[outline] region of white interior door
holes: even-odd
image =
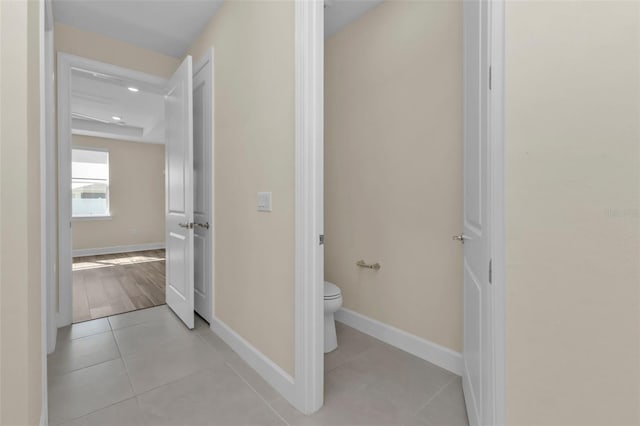
[[[464,193],[463,236],[464,251],[463,274],[464,324],[463,355],[464,359],[463,386],[470,425],[494,425],[492,309],[492,295],[490,279],[490,198],[488,128],[489,61],[488,40],[488,14],[489,0],[471,0],[463,2],[463,27],[464,61],[463,67],[464,117],[463,145],[464,167],[463,189]]]
[[[212,127],[213,117],[212,113],[213,91],[212,55],[211,50],[194,68],[193,85],[193,123],[194,161],[193,165],[194,175],[194,215],[195,219],[194,238],[194,255],[195,259],[194,292],[195,312],[211,324],[213,297],[213,193],[213,143]]]
[[[188,55],[167,84],[165,92],[166,162],[166,301],[168,305],[189,328],[194,328],[194,264],[193,193],[193,140],[192,57]]]

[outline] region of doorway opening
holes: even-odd
[[[192,329],[194,308],[204,320],[210,321],[213,294],[212,253],[213,248],[212,185],[212,120],[208,118],[212,110],[212,52],[208,52],[193,70],[189,56],[171,80],[64,53],[58,53],[58,184],[59,268],[58,327],[165,304],[169,299],[169,306]],[[181,199],[190,206],[183,222],[169,220],[179,211],[175,201]]]
[[[59,207],[69,213],[70,228],[59,233],[71,244],[60,248],[60,253],[71,254],[70,262],[60,266],[60,271],[70,274],[71,289],[66,281],[61,280],[60,301],[70,294],[71,322],[76,323],[165,304],[165,175],[165,123],[163,78],[137,75],[126,69],[119,73],[105,65],[79,58],[62,81],[68,82],[67,93],[61,93],[60,111],[68,111],[69,146],[61,147],[59,155]],[[74,59],[60,54],[62,67]],[[70,191],[70,201],[65,197]],[[67,214],[60,214],[61,221]]]
[[[324,129],[325,331],[325,409],[339,401],[345,388],[356,391],[370,403],[387,404],[400,417],[406,414],[417,424],[494,424],[503,421],[502,389],[504,316],[503,295],[501,98],[502,6],[493,1],[445,2],[369,2],[360,3],[361,12],[338,2],[325,2]],[[358,373],[363,377],[358,383],[350,378]],[[437,373],[428,374],[433,366],[439,366]],[[344,18],[337,26],[335,16]],[[393,418],[389,423],[405,421]]]

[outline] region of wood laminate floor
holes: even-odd
[[[73,323],[95,319],[140,309],[161,305],[165,303],[165,250],[151,250],[146,251],[104,255],[77,257],[73,259]]]

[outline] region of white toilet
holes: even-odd
[[[335,284],[325,281],[324,286],[324,352],[327,353],[337,349],[337,340],[334,316],[334,314],[342,305],[342,296],[340,288],[335,285]]]

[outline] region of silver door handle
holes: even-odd
[[[207,222],[203,223],[195,223],[195,226],[201,227],[202,228],[209,229],[210,227],[209,223]]]
[[[193,229],[194,224],[190,222],[186,222],[188,223],[178,223],[179,226],[183,228],[189,229]]]
[[[454,240],[462,242],[464,245],[464,240],[468,238],[463,234],[458,234],[460,235],[455,235],[451,238]]]

